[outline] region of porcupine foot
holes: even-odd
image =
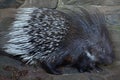
[[[94,69],[95,72],[99,72],[103,71],[103,69],[97,65],[96,65]]]
[[[83,60],[81,61],[83,62],[79,61],[78,65],[77,63],[77,68],[80,73],[85,72],[91,72],[93,70],[94,64],[87,59],[85,59]]]
[[[57,69],[56,68],[55,64],[51,64],[44,61],[43,63],[42,61],[42,67],[49,73],[59,75],[63,73],[59,70]]]
[[[103,71],[100,67],[96,66],[92,67],[88,66],[80,66],[77,68],[80,73],[85,72],[93,72],[91,71],[99,72]]]
[[[85,72],[93,72],[91,71],[99,72],[103,71],[102,68],[98,67],[100,66],[95,63],[96,62],[90,61],[90,60],[85,58],[85,59],[82,60],[82,63],[80,60],[78,64],[77,63],[77,68],[80,73]]]

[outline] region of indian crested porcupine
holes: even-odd
[[[24,62],[28,64],[36,64],[40,63],[45,70],[50,73],[55,74],[61,74],[61,72],[57,68],[63,64],[66,63],[67,65],[74,66],[81,72],[90,71],[96,69],[98,69],[99,64],[108,64],[112,63],[113,59],[113,55],[112,48],[108,32],[106,28],[104,17],[102,13],[101,13],[96,9],[95,11],[91,12],[90,11],[83,8],[78,8],[81,10],[79,11],[69,10],[65,12],[59,11],[59,10],[43,8],[19,8],[17,12],[15,21],[13,22],[11,27],[9,27],[9,33],[4,36],[8,39],[6,43],[2,47],[4,51],[11,55],[15,56],[19,56],[20,59]]]

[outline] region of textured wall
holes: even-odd
[[[23,4],[25,0],[0,0],[0,9],[7,8],[17,8],[22,4]]]
[[[120,0],[60,0],[66,5],[104,5],[107,6],[105,5],[109,6],[113,6],[120,5]]]
[[[48,8],[56,8],[57,6],[58,0],[26,0],[25,3],[20,7],[34,7],[32,6],[37,7],[43,8],[41,7]]]

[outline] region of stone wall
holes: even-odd
[[[25,3],[20,7],[37,7],[44,8],[42,7],[47,8],[56,8],[58,3],[58,0],[26,0]]]
[[[58,0],[61,1],[66,5],[95,5],[108,6],[116,6],[120,5],[120,0]]]
[[[22,4],[23,4],[25,0],[0,0],[0,9],[7,8],[17,8]]]

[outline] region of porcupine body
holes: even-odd
[[[21,8],[16,15],[16,19],[13,23],[9,30],[9,33],[5,36],[10,38],[9,39],[6,43],[3,48],[5,52],[14,56],[19,56],[22,60],[24,62],[28,64],[34,64],[41,63],[43,67],[48,72],[54,74],[61,74],[60,70],[55,69],[64,63],[67,63],[71,65],[76,67],[80,72],[88,71],[94,69],[96,69],[97,65],[97,63],[103,64],[107,64],[112,62],[112,57],[113,57],[111,44],[110,43],[107,31],[105,27],[104,19],[101,13],[89,14],[86,9],[81,8],[81,13],[75,13],[71,16],[64,13],[63,12],[52,9],[42,8],[43,9],[37,8]]]

